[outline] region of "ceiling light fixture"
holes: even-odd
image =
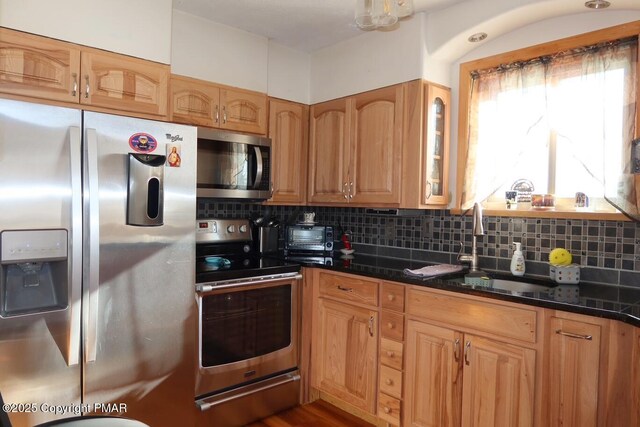
[[[474,43],[479,42],[486,39],[488,37],[487,33],[483,32],[479,32],[479,33],[472,34],[472,35],[468,37],[468,41]]]
[[[596,9],[603,9],[608,7],[612,4],[608,1],[604,0],[591,0],[584,3],[587,8]]]
[[[355,19],[356,25],[363,30],[371,30],[390,27],[396,24],[398,20],[409,16],[413,14],[413,0],[356,0]]]

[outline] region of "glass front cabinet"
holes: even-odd
[[[424,93],[425,106],[424,111],[426,115],[424,131],[425,153],[423,166],[424,170],[423,195],[424,199],[422,202],[427,205],[439,205],[446,206],[448,202],[448,172],[449,161],[448,157],[449,149],[450,107],[450,90],[430,84],[424,84],[425,95]]]

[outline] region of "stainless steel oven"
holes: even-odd
[[[298,264],[260,256],[252,250],[251,233],[246,220],[199,220],[197,226],[196,298],[198,309],[198,367],[195,395],[200,414],[200,424],[226,427],[243,425],[298,403],[300,378],[298,372],[301,277]]]

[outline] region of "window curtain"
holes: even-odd
[[[510,181],[524,165],[539,164],[541,168],[548,168],[548,159],[539,155],[548,150],[552,139],[558,156],[570,157],[582,170],[579,179],[586,177],[599,185],[599,194],[591,189],[592,196],[604,197],[631,217],[638,214],[631,170],[631,147],[635,130],[637,38],[629,38],[559,53],[522,62],[518,62],[472,73],[472,85],[470,98],[468,139],[461,208],[465,210],[487,198]]]

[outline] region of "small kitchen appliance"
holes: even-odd
[[[334,230],[332,226],[318,225],[308,225],[302,223],[293,225],[286,226],[285,232],[284,253],[286,256],[297,255],[310,255],[324,257],[331,257],[334,250]]]

